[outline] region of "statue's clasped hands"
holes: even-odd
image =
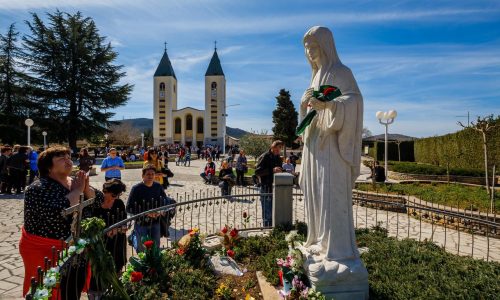
[[[325,109],[326,105],[326,103],[318,100],[317,98],[313,97],[313,93],[314,89],[312,88],[308,88],[304,93],[301,100],[301,106],[309,106],[316,110],[320,110]]]

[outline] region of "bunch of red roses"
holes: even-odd
[[[238,242],[240,238],[238,230],[234,227],[232,228],[226,225],[220,230],[219,234],[218,234],[221,240],[222,248],[221,253],[223,256],[228,255],[226,256],[234,257],[235,253],[234,249],[237,245]]]
[[[130,277],[130,281],[133,282],[138,282],[142,280],[143,278],[143,274],[142,272],[134,271],[132,273],[131,271]]]

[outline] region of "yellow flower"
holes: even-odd
[[[254,300],[256,299],[249,294],[246,294],[245,300]]]

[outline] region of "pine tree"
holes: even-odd
[[[0,34],[0,121],[0,140],[5,143],[12,143],[24,141],[25,134],[23,121],[28,112],[25,106],[26,102],[26,91],[25,82],[26,76],[22,71],[20,63],[21,51],[17,43],[19,34],[16,30],[14,24],[11,24],[5,35]]]
[[[52,135],[68,141],[71,148],[76,148],[76,141],[81,138],[88,138],[94,135],[103,135],[110,124],[109,120],[114,114],[109,112],[110,109],[123,105],[127,102],[132,86],[128,84],[118,84],[125,75],[121,70],[124,66],[112,64],[118,55],[99,33],[96,25],[91,18],[83,17],[81,13],[71,14],[58,11],[53,14],[47,14],[49,24],[45,24],[37,14],[32,14],[32,22],[26,21],[31,33],[22,38],[26,49],[24,57],[27,67],[33,75],[31,82],[34,89],[33,96],[40,105],[36,114],[41,117],[40,123],[45,127],[50,127]]]
[[[292,147],[293,142],[297,139],[295,132],[298,125],[298,114],[296,110],[292,101],[291,101],[289,92],[284,89],[281,89],[278,96],[276,97],[277,103],[276,109],[273,112],[273,123],[275,124],[272,130],[274,134],[274,139],[283,141],[285,144],[284,152],[286,156],[286,147]]]

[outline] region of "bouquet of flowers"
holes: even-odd
[[[319,91],[313,91],[313,97],[323,102],[328,102],[342,95],[340,89],[334,86],[326,85],[320,86]],[[304,118],[299,125],[296,130],[296,135],[301,135],[310,124],[317,113],[316,110],[312,109],[308,113]]]
[[[234,248],[236,247],[238,242],[240,238],[238,230],[234,227],[232,228],[226,225],[220,230],[219,235],[221,242],[222,246],[223,246],[221,250],[221,256],[228,256],[234,258],[235,254]]]
[[[189,232],[189,233],[181,238],[178,243],[178,247],[176,250],[177,254],[184,257],[188,261],[189,261],[192,266],[197,267],[201,266],[205,258],[206,251],[202,246],[202,238],[200,235],[200,231],[198,227],[193,227]]]

